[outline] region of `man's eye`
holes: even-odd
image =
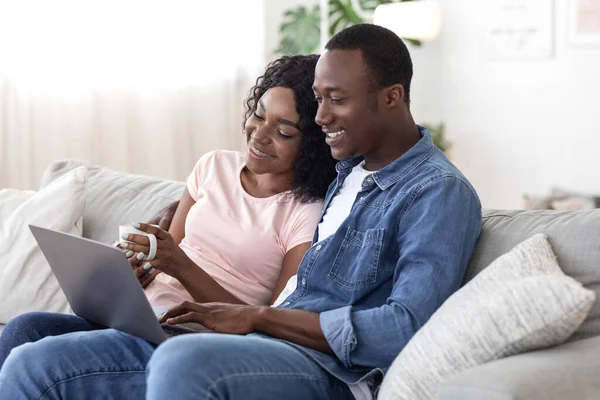
[[[332,98],[331,101],[332,104],[342,104],[344,100],[345,99],[336,98]]]
[[[253,115],[258,119],[262,121],[264,121],[264,118],[260,116],[257,112],[254,112]]]
[[[321,103],[322,102],[322,98],[317,96],[315,96],[315,100],[317,103]]]

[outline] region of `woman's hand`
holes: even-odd
[[[153,268],[147,269],[143,268],[145,254],[140,252],[140,253],[135,252],[126,248],[122,248],[120,242],[116,241],[110,244],[120,249],[128,259],[130,265],[133,271],[135,276],[138,280],[144,290],[149,284],[153,282],[157,275],[158,275],[162,272]]]
[[[121,238],[133,243],[120,243],[119,246],[129,257],[130,263],[136,272],[136,274],[142,283],[144,273],[151,272],[147,275],[154,275],[161,271],[179,280],[189,269],[195,265],[189,258],[169,233],[158,227],[143,223],[137,223],[132,226],[142,231],[153,234],[157,240],[157,249],[155,259],[148,261],[145,260],[150,248],[150,242],[147,236],[135,234],[127,234]],[[133,254],[129,253],[131,250]]]
[[[169,310],[159,318],[159,323],[177,324],[191,322],[199,323],[207,328],[220,333],[224,333],[244,335],[255,331],[255,323],[263,307],[259,306],[254,306],[219,303],[210,303],[200,304],[188,302],[184,302],[179,305]]]

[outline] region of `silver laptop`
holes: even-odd
[[[185,327],[172,327],[160,324],[138,281],[135,277],[126,256],[117,248],[87,239],[35,226],[29,226],[75,314],[97,324],[116,329],[141,338],[158,345],[172,335],[193,332]]]

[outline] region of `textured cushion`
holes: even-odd
[[[483,215],[483,227],[478,244],[471,259],[467,272],[466,281],[471,279],[498,257],[507,252],[516,245],[537,233],[543,233],[547,235],[563,272],[580,282],[587,288],[595,291],[597,299],[584,323],[568,340],[569,341],[600,335],[600,275],[600,210],[563,212],[550,210],[536,211],[520,211],[486,210]]]
[[[123,173],[75,160],[64,160],[51,163],[43,174],[41,186],[43,188],[59,176],[72,169],[82,165],[87,168],[88,184],[88,200],[84,213],[83,236],[87,238],[105,243],[109,243],[117,239],[119,225],[140,221],[147,221],[168,204],[181,198],[186,183]]]
[[[386,375],[382,384],[379,399],[434,399],[440,383],[462,371],[494,360],[531,350],[563,343],[584,320],[595,299],[594,292],[583,288],[581,284],[562,273],[545,235],[537,234],[499,258],[470,282],[450,297],[415,335],[395,360]]]
[[[82,216],[86,198],[86,169],[82,167],[70,172],[30,197],[22,196],[27,199],[12,211],[9,217],[0,221],[0,323],[6,323],[15,316],[28,311],[70,312],[70,307],[46,260],[29,229],[29,224],[81,236]]]

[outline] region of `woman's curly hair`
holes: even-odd
[[[256,110],[258,101],[268,89],[276,87],[288,88],[293,91],[296,105],[296,110],[300,117],[299,124],[302,128],[301,140],[299,154],[293,169],[292,195],[301,202],[308,202],[321,200],[325,197],[328,187],[336,175],[335,167],[336,161],[331,155],[331,151],[325,140],[325,135],[320,126],[316,125],[315,118],[318,106],[312,88],[318,55],[295,55],[293,56],[284,56],[269,64],[264,74],[258,78],[254,87],[250,89],[248,97],[245,102],[244,123]]]

